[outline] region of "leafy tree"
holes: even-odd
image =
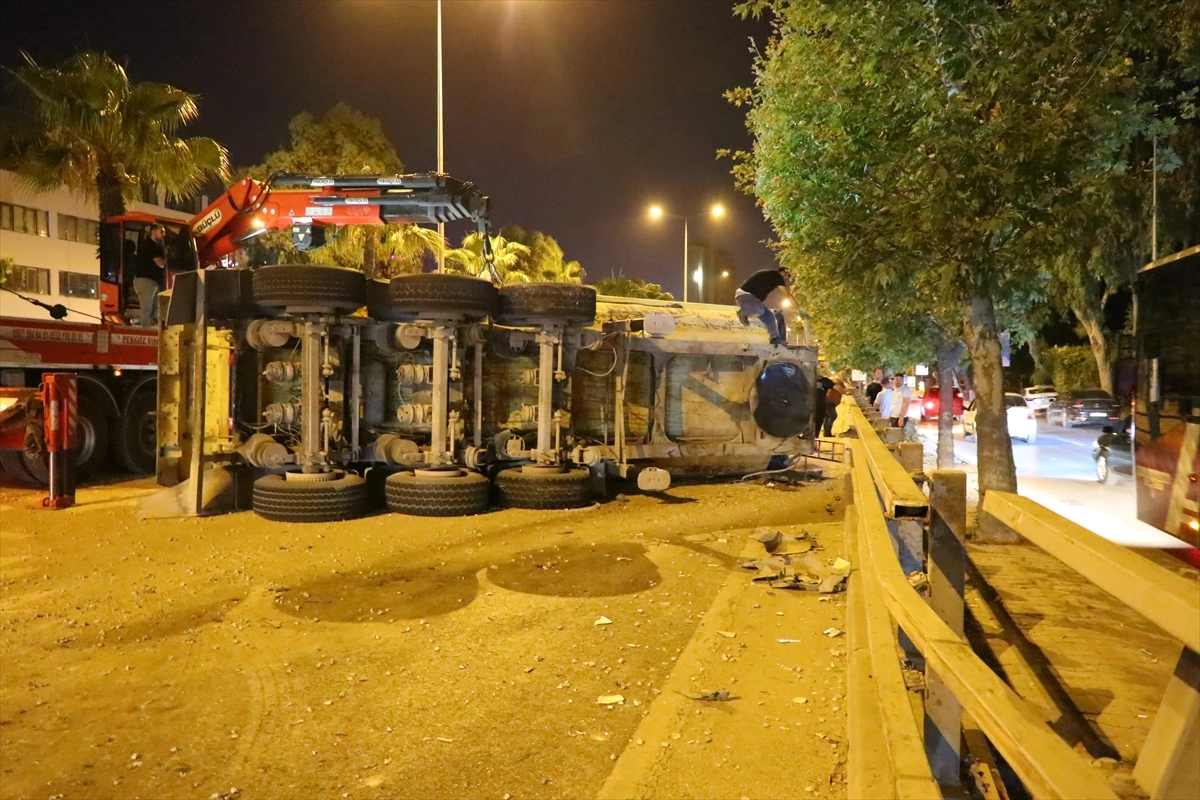
[[[508,241],[502,236],[489,237],[494,257],[493,265],[500,276],[503,284],[524,283],[534,280],[530,275],[520,269],[523,259],[528,259],[530,248],[518,242]],[[446,251],[445,258],[449,270],[479,277],[490,278],[483,254],[483,239],[478,232],[468,234],[464,239],[461,247]]]
[[[128,205],[138,199],[141,184],[149,184],[177,201],[197,193],[211,176],[228,177],[227,153],[221,145],[206,137],[183,138],[176,134],[198,114],[197,96],[166,84],[149,82],[133,83],[120,65],[104,53],[84,51],[55,66],[42,66],[24,53],[24,65],[12,71],[22,104],[4,112],[5,124],[0,137],[0,164],[19,173],[26,184],[40,192],[64,186],[98,199],[100,217],[104,219],[124,213]]]
[[[624,276],[622,272],[596,281],[594,285],[598,294],[613,296],[644,299],[665,300],[674,300],[673,295],[663,290],[659,284],[647,282],[640,278]]]
[[[289,144],[267,156],[263,164],[247,169],[245,173],[262,181],[275,172],[324,175],[393,174],[403,171],[403,163],[377,120],[365,115],[344,104],[337,104],[320,120],[307,111],[299,114],[289,122]],[[375,226],[355,225],[342,227],[324,248],[304,252],[295,250],[287,234],[269,234],[263,237],[266,245],[281,251],[289,261],[360,267],[370,276],[420,272],[424,255],[438,250],[437,232],[412,225],[393,225]]]
[[[553,237],[538,231],[529,231],[518,225],[509,225],[501,229],[500,234],[506,240],[524,245],[529,249],[528,255],[521,257],[516,269],[525,274],[533,281],[581,283],[586,275],[578,261],[565,261],[562,248]]]
[[[777,232],[781,249],[816,259],[826,285],[849,284],[871,301],[919,288],[956,304],[974,369],[977,396],[981,489],[1015,490],[1016,481],[1005,418],[998,332],[1006,313],[1015,316],[1047,297],[1050,279],[1043,265],[1046,253],[1059,252],[1076,229],[1059,224],[1089,214],[1088,195],[1122,167],[1118,156],[1132,137],[1148,128],[1150,107],[1141,99],[1131,56],[1163,35],[1162,20],[1184,0],[1148,8],[1131,0],[1078,0],[1069,12],[1053,0],[1000,4],[979,0],[947,0],[935,4],[906,0],[885,4],[830,0],[751,0],[738,7],[742,14],[774,13],[775,34],[755,63],[755,87],[730,94],[733,101],[749,105],[748,125],[754,136],[753,154],[742,154],[734,174],[758,199]]]

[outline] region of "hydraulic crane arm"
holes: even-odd
[[[243,242],[266,231],[289,230],[295,247],[304,250],[323,246],[325,225],[433,224],[460,220],[474,220],[483,239],[486,259],[490,268],[489,200],[474,184],[436,173],[397,175],[311,176],[280,173],[261,183],[249,178],[239,181],[191,221],[190,228],[196,247],[198,266],[205,267],[236,251]]]

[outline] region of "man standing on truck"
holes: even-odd
[[[775,269],[761,270],[751,275],[735,293],[735,301],[738,307],[738,317],[743,325],[749,325],[749,317],[757,317],[761,320],[769,335],[771,344],[778,345],[786,343],[786,325],[782,311],[767,306],[768,297],[775,293],[779,303],[786,307],[791,306],[799,311],[799,304],[789,290],[791,275],[787,268],[782,266]]]
[[[139,327],[151,327],[157,323],[157,297],[162,287],[165,274],[165,252],[163,244],[165,237],[165,228],[158,223],[149,227],[138,249],[135,261],[133,288],[139,300]]]

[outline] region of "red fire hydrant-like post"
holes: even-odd
[[[77,376],[72,373],[44,373],[38,397],[43,402],[45,439],[49,458],[49,495],[41,501],[43,507],[57,509],[69,507],[75,503],[75,471],[72,454],[77,438]]]

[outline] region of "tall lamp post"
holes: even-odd
[[[691,219],[704,216],[710,216],[715,219],[720,219],[725,213],[723,206],[715,203],[708,211],[685,216],[681,215],[669,214],[659,205],[650,206],[648,213],[651,219],[656,220],[667,218],[683,220],[684,226],[683,277],[683,302],[688,302],[688,286],[690,278],[688,271],[688,224]],[[696,273],[696,280],[702,292],[702,271],[698,269]]]
[[[437,172],[441,175],[444,171],[443,114],[443,81],[442,48],[442,0],[437,0],[437,150]],[[438,273],[444,272],[445,264],[445,222],[439,221],[437,227],[439,237],[438,260]]]

